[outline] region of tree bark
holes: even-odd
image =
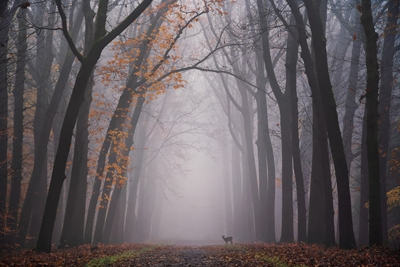
[[[72,247],[78,246],[83,243],[84,218],[86,202],[87,172],[88,135],[89,117],[90,105],[92,98],[93,77],[92,75],[85,91],[85,101],[79,113],[77,122],[75,139],[73,163],[71,173],[70,187],[68,191],[68,194],[64,219],[63,227],[61,235],[59,248]]]
[[[281,139],[282,153],[282,219],[281,242],[291,242],[294,240],[293,225],[293,210],[292,177],[292,156],[291,123],[291,114],[290,107],[289,90],[285,90],[285,93],[282,92],[276,78],[274,69],[272,63],[269,47],[269,38],[268,23],[266,19],[266,8],[261,0],[257,0],[258,13],[260,18],[260,24],[262,43],[263,56],[264,62],[271,88],[278,103],[280,112]]]
[[[0,10],[0,233],[0,247],[4,246],[6,242],[3,231],[6,225],[6,201],[7,194],[8,160],[8,107],[9,109],[8,92],[8,61],[7,57],[8,51],[9,31],[11,23],[16,11],[22,0],[14,1],[14,2],[11,8],[7,9],[8,5],[8,1],[3,1]]]
[[[301,157],[299,143],[298,114],[298,105],[296,77],[297,75],[296,70],[298,58],[298,35],[297,30],[292,32],[295,33],[289,35],[287,43],[287,51],[286,76],[287,84],[290,95],[291,127],[292,152],[294,173],[296,180],[297,206],[298,213],[297,225],[298,233],[297,242],[305,242],[307,238],[306,225],[306,215],[305,194],[304,181],[301,162]],[[290,21],[294,24],[296,19],[292,16]]]
[[[367,246],[369,241],[369,234],[368,225],[369,217],[368,212],[369,214],[368,208],[366,207],[369,197],[369,191],[368,168],[368,163],[366,141],[366,131],[367,133],[366,124],[366,112],[364,111],[362,126],[361,152],[360,180],[361,185],[360,186],[360,195],[359,218],[359,227],[358,246],[360,247]]]
[[[105,26],[107,17],[107,12],[108,0],[100,0],[98,10],[96,28],[94,38],[94,42],[87,54],[85,58],[80,58],[82,64],[77,76],[69,104],[66,113],[61,132],[60,141],[56,156],[48,195],[38,241],[36,247],[37,251],[51,252],[51,240],[57,208],[59,198],[63,182],[65,178],[65,172],[66,164],[70,148],[73,129],[78,116],[79,109],[84,100],[84,94],[86,86],[91,75],[95,65],[100,57],[102,51],[111,41],[131,24],[150,4],[153,0],[145,0],[139,4],[137,8],[123,21],[115,28],[106,34]],[[61,10],[61,2],[57,0],[57,5]]]
[[[63,95],[64,90],[68,81],[69,75],[75,58],[70,50],[68,50],[65,60],[61,68],[59,78],[55,86],[54,92],[44,118],[44,123],[40,133],[39,138],[34,157],[34,164],[25,199],[20,216],[18,227],[18,236],[17,243],[21,245],[24,244],[29,225],[32,209],[33,199],[35,196],[35,192],[37,192],[40,184],[40,178],[46,163],[47,147],[51,131],[52,123],[57,113],[57,110]],[[78,14],[71,37],[74,41],[80,28],[80,25],[83,19],[83,15]]]
[[[382,235],[381,197],[380,180],[379,172],[380,168],[379,164],[380,159],[378,149],[378,101],[379,79],[379,66],[377,56],[377,45],[378,35],[375,31],[370,0],[362,0],[362,13],[361,20],[366,38],[365,50],[366,54],[367,77],[366,98],[367,126],[367,134],[366,139],[367,145],[369,192],[369,246],[377,245],[378,246],[383,244]]]
[[[14,245],[18,219],[21,193],[22,172],[23,160],[23,122],[24,118],[23,114],[24,106],[25,77],[27,44],[27,34],[26,10],[20,9],[17,15],[18,19],[18,33],[17,56],[15,83],[13,92],[14,100],[13,146],[11,170],[11,185],[7,225],[11,231],[9,243],[12,247]]]
[[[104,226],[104,230],[102,232],[100,237],[98,238],[99,242],[101,241],[105,242],[109,242],[111,231],[112,225],[113,223],[118,201],[122,190],[122,186],[120,186],[117,182],[114,188],[110,203],[108,208],[107,217],[103,219],[102,218],[103,222],[97,220],[97,225],[101,226],[102,225]],[[126,147],[122,154],[121,158],[127,157],[130,151],[133,144],[133,138],[140,116],[144,103],[144,97],[139,97],[132,116],[131,121],[131,126],[129,129],[129,133],[126,142]],[[107,206],[103,208],[107,210]],[[106,203],[102,204],[106,206]]]
[[[338,190],[339,214],[339,246],[346,249],[355,248],[356,244],[354,234],[351,210],[351,204],[349,184],[349,175],[338,118],[336,107],[336,102],[333,95],[332,86],[330,79],[327,60],[326,41],[324,30],[318,6],[311,0],[304,0],[304,2],[309,18],[312,35],[312,43],[315,53],[315,59],[319,89],[321,94],[328,135],[332,155],[336,174]]]
[[[136,220],[135,219],[135,211],[138,195],[138,189],[139,181],[141,177],[143,162],[146,140],[146,127],[142,126],[144,127],[139,127],[137,137],[137,146],[135,147],[135,151],[136,157],[134,161],[134,165],[132,169],[132,172],[129,191],[129,196],[128,200],[129,206],[127,211],[126,222],[125,238],[126,238],[125,242],[132,242],[136,225],[135,224]]]
[[[379,96],[379,104],[378,108],[379,112],[379,123],[378,127],[379,141],[379,149],[380,155],[379,159],[380,171],[379,175],[381,182],[381,202],[382,224],[383,243],[387,244],[388,240],[388,229],[387,206],[387,187],[386,189],[387,181],[387,159],[389,151],[390,127],[390,119],[389,115],[391,108],[391,100],[394,81],[393,72],[394,48],[396,37],[396,30],[398,27],[398,23],[400,0],[389,0],[388,3],[387,20],[384,32],[384,38],[382,50],[381,67],[381,82]]]
[[[324,242],[326,246],[330,246],[335,245],[333,215],[334,217],[330,169],[328,145],[326,135],[326,126],[320,91],[314,64],[307,42],[307,37],[303,20],[296,2],[291,0],[287,0],[296,21],[299,36],[298,40],[301,47],[301,57],[303,58],[307,77],[312,93],[313,113],[313,165],[310,189],[310,202],[309,225],[309,230],[308,243],[321,242],[323,236],[324,236]],[[318,227],[319,221],[318,212],[323,212],[324,224],[324,235],[320,234],[322,229]],[[315,201],[320,200],[323,191],[323,197],[324,209],[318,210],[322,208]]]

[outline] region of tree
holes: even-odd
[[[34,156],[34,163],[27,191],[18,224],[18,236],[17,243],[23,246],[25,242],[25,240],[28,230],[35,196],[38,192],[43,171],[45,165],[47,160],[47,144],[48,144],[52,128],[53,121],[57,114],[57,110],[63,97],[63,93],[66,87],[71,70],[75,57],[70,49],[67,49],[67,52],[60,51],[64,58],[58,79],[55,85],[51,99],[43,119],[43,124],[40,131],[40,134],[37,134],[38,138]],[[75,41],[79,32],[83,18],[83,12],[78,12],[71,27],[72,28],[71,39]]]
[[[351,203],[349,187],[349,174],[344,150],[342,137],[338,121],[338,117],[336,107],[336,102],[334,98],[329,72],[327,59],[326,40],[320,14],[319,7],[311,0],[304,0],[305,5],[309,19],[312,36],[312,43],[315,55],[315,63],[319,87],[322,99],[323,106],[330,146],[335,168],[336,177],[338,188],[339,214],[339,244],[341,248],[352,248],[356,247],[352,220],[351,207]]]
[[[85,88],[95,65],[99,59],[102,51],[108,44],[142,14],[147,7],[151,4],[152,0],[145,0],[140,3],[133,12],[128,15],[122,22],[111,31],[107,33],[105,26],[106,24],[108,0],[99,1],[99,7],[97,13],[97,18],[93,44],[85,57],[80,54],[73,43],[67,29],[67,22],[60,0],[55,0],[62,19],[63,28],[63,32],[71,48],[75,55],[81,62],[81,66],[76,79],[61,131],[60,140],[54,164],[50,185],[49,192],[47,197],[43,219],[36,248],[37,251],[51,252],[51,240],[57,208],[59,198],[63,182],[65,178],[65,169],[70,147],[73,129],[79,112],[79,109],[84,99]]]
[[[375,31],[370,0],[362,0],[362,9],[361,21],[363,26],[366,39],[365,48],[366,54],[367,76],[367,83],[365,95],[366,99],[366,104],[367,134],[366,139],[367,145],[369,192],[369,246],[382,245],[382,228],[381,205],[381,188],[380,190],[381,183],[379,174],[380,164],[378,149],[378,101],[379,79],[379,66],[377,56],[377,44],[378,36]]]
[[[8,1],[2,1],[0,5],[0,79],[0,244],[4,243],[4,231],[6,223],[6,204],[7,188],[8,166],[8,117],[8,107],[9,103],[8,98],[8,78],[7,67],[8,61],[7,56],[8,52],[9,32],[12,20],[18,8],[22,1],[14,1],[10,9],[7,9]]]
[[[13,92],[14,100],[14,108],[13,145],[11,171],[11,184],[9,208],[8,207],[9,216],[7,223],[8,227],[10,228],[12,237],[10,241],[10,245],[14,245],[15,239],[15,233],[18,219],[20,202],[22,176],[23,156],[23,118],[24,102],[25,80],[26,79],[25,74],[27,58],[26,54],[27,52],[27,34],[26,9],[20,9],[17,15],[18,19],[18,37],[17,50],[18,54],[17,58],[16,69],[15,84]]]
[[[389,0],[387,4],[387,19],[384,31],[384,37],[382,49],[381,64],[381,81],[379,95],[379,102],[378,106],[379,116],[378,134],[379,140],[379,154],[380,152],[379,163],[380,167],[379,175],[381,183],[381,208],[382,218],[383,242],[387,243],[388,236],[387,207],[386,184],[387,186],[387,161],[389,150],[390,119],[389,115],[391,108],[391,100],[394,83],[393,71],[394,55],[399,49],[398,45],[395,48],[396,33],[396,29],[398,26],[398,22],[400,1],[396,0]]]
[[[329,163],[328,146],[326,136],[326,125],[319,86],[313,60],[307,41],[307,36],[304,23],[298,7],[295,1],[288,1],[288,3],[296,21],[298,33],[298,41],[301,47],[301,56],[304,62],[308,82],[312,92],[313,114],[313,149],[312,168],[310,190],[310,198],[309,227],[308,242],[315,243],[321,242],[324,235],[324,242],[326,246],[332,246],[335,242],[334,236],[333,213],[332,192]],[[324,228],[320,226],[322,221],[319,213],[323,213]],[[318,205],[317,201],[323,201],[324,205]],[[287,25],[286,29],[290,29]]]

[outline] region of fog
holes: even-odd
[[[203,154],[198,152],[192,151],[190,161],[187,167],[189,170],[187,177],[176,177],[177,183],[179,184],[175,194],[169,193],[163,203],[159,234],[160,239],[168,240],[173,243],[183,241],[184,243],[199,244],[217,244],[222,242],[221,235],[230,233],[225,233],[224,218],[224,207],[223,190],[221,176],[222,171],[218,162]]]
[[[393,1],[376,1],[373,11],[372,35],[365,35],[360,5],[354,1],[319,1],[321,14],[315,10],[311,0],[298,1],[144,0],[137,1],[37,0],[29,2],[5,1],[0,10],[0,248],[33,248],[48,252],[55,248],[74,247],[85,244],[156,243],[197,245],[226,243],[221,236],[231,236],[235,242],[304,242],[351,248],[396,240],[400,221],[398,209],[400,132],[399,121],[400,93],[398,80],[400,39],[396,31],[399,8]],[[381,79],[369,84],[372,71]],[[370,56],[376,59],[376,64],[368,64]]]

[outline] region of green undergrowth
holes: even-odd
[[[114,263],[134,257],[138,256],[140,254],[148,252],[154,250],[159,245],[153,245],[142,248],[130,250],[123,253],[97,258],[92,260],[85,265],[85,267],[98,267],[107,266]]]
[[[276,267],[308,267],[304,265],[298,265],[290,263],[286,263],[279,258],[280,257],[274,256],[269,256],[261,254],[256,254],[256,258],[260,259],[264,261],[272,264]]]

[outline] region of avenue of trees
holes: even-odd
[[[171,190],[176,172],[185,172],[185,163],[190,159],[189,150],[210,151],[199,137],[213,139],[221,166],[224,202],[214,204],[223,206],[225,233],[234,236],[236,242],[256,241],[267,242],[304,242],[348,249],[370,245],[400,246],[400,98],[398,78],[400,65],[399,0],[301,0],[204,0],[200,1],[152,0],[127,1],[115,0],[78,0],[26,1],[1,1],[0,13],[0,250],[9,250],[34,247],[38,251],[50,252],[53,247],[73,247],[85,244],[157,241],[165,192]]]

